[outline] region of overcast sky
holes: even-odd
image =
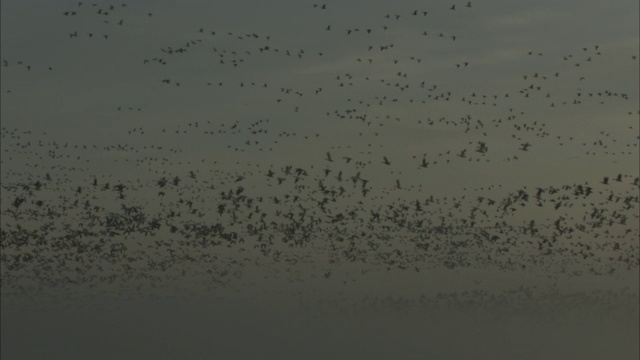
[[[216,216],[223,193],[239,189],[261,207],[265,219],[282,225],[302,212],[318,226],[309,245],[297,250],[275,240],[272,249],[288,260],[253,259],[261,245],[248,239],[242,246],[198,250],[223,259],[216,276],[235,275],[217,290],[227,300],[273,296],[274,305],[296,293],[311,304],[321,301],[360,304],[363,296],[398,296],[413,300],[442,291],[486,290],[503,291],[523,285],[587,291],[581,303],[598,303],[590,293],[615,284],[616,291],[626,287],[637,300],[639,133],[639,6],[637,1],[395,1],[137,1],[133,2],[11,0],[1,1],[1,139],[2,227],[39,228],[53,218],[16,219],[8,212],[15,200],[28,193],[20,184],[46,183],[42,191],[28,196],[22,211],[40,200],[64,213],[53,222],[52,233],[86,226],[74,199],[117,212],[122,204],[140,206],[149,218],[160,217],[165,225],[153,240],[140,234],[123,236],[129,243],[170,239],[168,212],[181,210],[184,222],[199,221],[184,205],[189,198],[205,218],[233,229],[244,229],[229,212]],[[375,327],[357,316],[342,324],[333,311],[320,326],[310,327],[293,310],[231,307],[225,319],[257,328],[248,338],[258,338],[279,322],[266,315],[273,311],[292,321],[279,331],[307,344],[285,353],[298,356],[336,331],[372,352],[353,356],[394,355],[377,350],[385,337],[394,349],[404,343],[406,358],[417,358],[424,349],[403,337],[413,331],[387,332],[403,323],[381,315],[362,300],[363,314],[377,314]],[[431,236],[438,225],[453,224],[458,232],[429,240],[452,242],[483,238],[478,229],[504,221],[511,228],[513,262],[528,265],[527,272],[505,271],[503,266],[486,266],[485,248],[434,256],[430,264],[415,249],[414,236]],[[550,345],[543,326],[509,336],[528,353],[547,358],[595,355],[593,348],[562,354],[561,346],[537,347],[531,339]],[[404,323],[415,331],[454,333],[461,327],[469,340],[477,328],[503,335],[517,320],[480,327],[476,321],[456,319],[449,329],[445,315],[437,326],[422,328],[416,321]],[[619,337],[606,340],[605,358],[616,348],[621,356],[638,354],[637,343],[620,338],[637,332],[637,306],[630,322],[606,325]],[[53,325],[65,322],[49,313],[40,318],[3,306],[16,322],[2,327],[3,338],[15,329],[14,341],[25,342],[27,332],[45,318]],[[470,340],[468,353],[443,345],[432,352],[441,356],[518,357],[522,354]],[[356,266],[340,256],[348,245],[333,242],[339,228],[362,241],[354,246],[368,251]],[[141,318],[179,307],[168,302],[155,308],[131,306],[108,324],[116,330],[134,313]],[[14,266],[3,256],[2,277],[40,284],[40,274]],[[102,314],[88,320],[75,313],[65,326],[40,327],[40,335],[103,321]],[[551,239],[565,241],[567,252],[557,251],[545,261],[535,246]],[[133,342],[118,337],[118,346],[144,348],[176,332],[168,331]],[[495,207],[521,190],[528,194],[506,218]],[[171,279],[183,290],[212,274],[195,264],[196,275]],[[587,336],[600,336],[603,326],[594,319],[584,337],[573,332],[566,344],[583,345]],[[194,334],[206,328],[192,313],[166,321],[182,327],[194,323]],[[353,349],[348,343],[332,342],[319,358],[334,358]],[[100,185],[126,184],[126,200],[92,186],[94,180]],[[393,215],[394,226],[380,227],[371,220],[374,212]],[[321,211],[319,185],[339,192]],[[183,188],[159,189],[157,180],[178,177]],[[583,258],[582,247],[591,242],[602,245],[594,258]],[[41,259],[58,255],[7,246],[7,253],[30,252]],[[192,309],[214,317],[222,315],[198,302]],[[416,201],[430,207],[423,216],[409,211]],[[192,357],[212,352],[183,338],[193,350]],[[421,232],[412,232],[399,216],[423,225]],[[453,258],[466,260],[467,268],[447,269]],[[585,274],[577,280],[565,274],[572,265]],[[39,339],[42,351],[50,351],[58,345]],[[379,239],[383,258],[366,239]],[[608,227],[592,224],[597,216],[606,216]],[[50,269],[58,285],[67,273]],[[120,277],[119,263],[104,266]],[[138,336],[158,324],[131,330]],[[233,330],[228,343],[243,344]],[[238,354],[232,345],[217,354]],[[491,198],[499,204],[492,208],[480,198]],[[275,339],[262,345],[276,352]],[[86,295],[94,286],[78,283]],[[598,273],[610,264],[616,272]],[[595,194],[587,198],[578,185]],[[257,224],[258,214],[245,223]],[[152,268],[139,273],[158,275]],[[205,298],[199,284],[194,292]]]

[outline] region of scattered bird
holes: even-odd
[[[418,9],[369,17],[364,11],[356,26],[334,21],[334,10],[313,13],[321,27],[307,29],[313,33],[306,44],[291,42],[286,33],[271,36],[257,27],[225,29],[220,22],[177,29],[155,49],[142,49],[141,58],[124,57],[110,65],[131,75],[143,70],[150,80],[132,94],[121,88],[90,106],[80,100],[65,105],[66,114],[84,114],[94,106],[111,126],[98,143],[82,136],[38,135],[35,129],[2,127],[3,157],[2,199],[3,225],[3,285],[19,289],[27,283],[93,286],[98,283],[119,283],[133,287],[141,279],[163,287],[162,277],[181,279],[189,274],[203,275],[221,287],[242,276],[244,264],[256,264],[265,270],[284,266],[293,278],[303,261],[325,282],[341,277],[331,266],[356,263],[364,269],[426,272],[431,268],[493,269],[506,272],[529,269],[556,275],[569,266],[599,274],[637,269],[637,248],[630,239],[637,239],[638,174],[599,174],[603,180],[550,185],[519,186],[513,180],[545,146],[550,153],[564,147],[572,156],[612,160],[637,155],[637,139],[627,139],[612,130],[566,136],[548,124],[555,114],[615,108],[624,116],[636,115],[628,100],[635,94],[624,89],[599,88],[597,73],[609,55],[606,45],[583,44],[557,52],[521,51],[514,59],[522,72],[509,75],[509,86],[477,86],[459,79],[483,79],[479,64],[466,62],[453,20],[448,27],[422,21],[429,11]],[[75,10],[57,9],[57,17],[65,27],[53,34],[81,52],[107,50],[119,56],[122,36],[153,24],[152,13],[138,5],[78,4]],[[19,86],[6,88],[6,101],[17,106],[25,88],[57,79],[59,71],[76,71],[54,63],[57,72],[42,59],[13,59],[9,53],[2,63],[5,79],[19,79]],[[393,35],[399,31],[430,46],[441,47],[457,58],[433,78],[423,71],[438,61],[437,54],[404,51]],[[164,111],[162,99],[188,103],[192,110],[207,104],[207,112],[184,110],[174,122],[165,115],[143,123],[144,117]],[[433,186],[432,180],[466,185],[452,196]],[[445,20],[476,12],[470,1],[464,6],[473,10],[438,13]],[[495,177],[493,186],[472,177],[481,172]],[[428,138],[441,132],[448,137],[443,145]],[[291,73],[291,77],[261,76],[281,71]],[[219,109],[239,109],[243,115],[222,113]],[[347,41],[348,54],[336,44]],[[327,10],[326,4],[313,4],[313,8]],[[131,60],[131,70],[119,67]],[[538,108],[543,116],[526,112]]]

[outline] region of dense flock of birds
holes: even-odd
[[[434,66],[428,57],[402,49],[384,34],[422,24],[432,16],[445,17],[473,11],[481,4],[460,2],[427,9],[411,9],[383,14],[356,28],[332,20],[332,4],[307,4],[305,11],[327,20],[316,32],[332,42],[343,42],[358,50],[348,65],[355,71],[325,70],[325,79],[299,88],[273,76],[268,80],[243,69],[276,65],[298,69],[333,57],[332,47],[302,48],[287,45],[287,39],[255,31],[237,32],[196,25],[181,42],[167,44],[139,62],[161,74],[152,91],[172,90],[178,99],[189,91],[224,93],[241,101],[256,101],[251,115],[184,119],[172,125],[137,124],[122,130],[118,144],[61,140],[38,130],[2,125],[2,227],[0,232],[2,292],[7,293],[54,287],[90,288],[110,284],[126,290],[162,286],[168,280],[199,276],[213,288],[228,285],[242,277],[247,266],[258,266],[266,277],[280,271],[292,282],[313,278],[334,282],[339,268],[353,266],[351,280],[364,273],[391,271],[426,272],[435,269],[468,269],[576,275],[588,274],[605,276],[639,270],[639,177],[633,173],[606,173],[579,183],[541,184],[537,187],[500,183],[487,187],[463,188],[453,197],[419,185],[421,176],[436,176],[448,167],[475,166],[482,175],[482,166],[498,166],[506,172],[511,164],[530,160],[529,154],[550,146],[577,156],[591,156],[595,162],[638,156],[637,101],[624,89],[606,89],[591,81],[590,72],[608,62],[605,46],[583,45],[558,56],[535,50],[524,53],[520,86],[490,93],[415,77],[416,68]],[[130,24],[140,27],[153,22],[156,14],[135,4],[79,2],[57,14],[69,29],[63,36],[83,47],[89,42],[111,42],[120,40]],[[597,105],[615,107],[628,121],[629,138],[619,138],[604,127],[593,136],[556,131],[545,115]],[[401,152],[404,136],[428,132],[456,134],[463,142]],[[415,40],[455,50],[466,34],[425,27],[413,35]],[[204,55],[217,71],[237,72],[236,82],[180,72],[180,66]],[[9,58],[3,59],[2,72],[55,72],[62,66]],[[114,103],[112,116],[142,116],[154,106]],[[179,146],[186,138],[190,145],[214,141],[219,148],[215,159]],[[446,69],[465,74],[475,67],[474,58],[460,59]],[[3,84],[3,103],[21,94],[9,84]],[[555,70],[541,73],[534,64],[548,57]],[[260,107],[276,110],[279,119],[260,113]],[[629,68],[637,67],[637,55],[628,55]],[[531,108],[543,109],[542,116],[530,115]],[[298,153],[299,158],[285,157],[282,153]],[[304,123],[315,111],[314,124]]]

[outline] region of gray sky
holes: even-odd
[[[255,327],[254,339],[278,322],[267,315],[270,311],[295,320],[275,333],[297,336],[304,345],[286,354],[295,356],[335,330],[372,352],[353,356],[385,356],[373,338],[387,339],[393,349],[405,344],[405,358],[419,357],[424,348],[408,345],[409,329],[390,335],[386,331],[403,323],[384,316],[405,307],[429,319],[424,307],[387,305],[374,309],[362,298],[395,296],[412,301],[441,292],[488,291],[503,294],[520,286],[542,289],[555,286],[566,292],[582,291],[580,302],[593,312],[602,311],[597,291],[613,291],[621,309],[629,310],[625,299],[638,297],[639,66],[638,1],[471,1],[368,1],[156,1],[117,2],[1,1],[1,14],[2,224],[6,234],[18,227],[44,233],[53,240],[83,229],[99,233],[78,238],[90,245],[109,234],[108,226],[89,224],[93,215],[102,220],[123,212],[121,206],[139,206],[147,224],[156,217],[163,226],[150,236],[139,231],[108,236],[107,244],[127,243],[126,256],[110,263],[108,256],[84,255],[91,280],[76,275],[78,243],[63,249],[44,244],[19,246],[16,234],[3,238],[3,293],[22,299],[39,294],[140,297],[140,292],[166,298],[188,293],[195,299],[210,299],[212,291],[227,320]],[[438,348],[432,354],[494,358],[522,356],[472,339],[479,323],[471,317],[426,329],[412,320],[404,323],[418,333],[463,328],[471,350],[467,354]],[[511,343],[545,358],[596,355],[595,349],[563,353],[543,336],[546,324],[510,336]],[[218,223],[244,240],[229,246],[185,245],[190,224],[209,226]],[[3,304],[3,312],[14,316],[2,324],[2,333],[22,334],[43,321]],[[157,307],[133,306],[113,318],[114,330],[128,321],[126,311],[144,317],[184,306],[167,300]],[[589,336],[600,336],[605,326],[593,318],[584,333],[568,336],[566,344],[584,344]],[[639,353],[636,343],[618,338],[604,341],[622,357]],[[505,336],[505,329],[523,320],[514,314],[502,323],[497,314],[484,331]],[[632,307],[632,322],[607,325],[613,334],[637,334],[638,308]],[[336,352],[349,354],[350,345],[333,342],[319,358],[336,358]],[[164,333],[139,340],[136,348],[145,349],[162,337],[178,336],[165,328]],[[323,324],[309,327],[305,316],[320,316],[322,305],[330,308]],[[221,315],[194,299],[189,307],[213,317]],[[77,321],[67,318],[69,327],[100,323],[100,315]],[[254,315],[241,316],[257,301],[285,309],[255,309]],[[159,187],[158,179],[178,176],[182,184]],[[573,298],[557,295],[554,311],[570,304]],[[305,239],[291,247],[285,231],[296,223],[293,238]],[[103,186],[125,185],[124,200]],[[24,196],[18,217],[11,216],[12,203]],[[368,326],[349,305],[375,318]],[[173,264],[165,272],[151,266],[148,261]],[[18,264],[15,258],[28,253],[37,260]],[[455,302],[444,312],[451,320],[460,305]],[[166,321],[186,327],[190,316]],[[194,358],[210,351],[192,344]],[[300,302],[308,305],[304,316],[293,311]],[[116,314],[118,306],[105,301],[106,313]],[[260,215],[267,225],[254,234],[248,226],[260,226]],[[531,301],[524,307],[550,315]],[[567,310],[572,332],[580,326]],[[232,330],[228,343],[243,343]],[[48,352],[57,345],[38,339]],[[149,246],[157,241],[174,241],[169,245]],[[113,340],[125,348],[136,342]],[[206,327],[194,320],[194,333]],[[342,319],[339,308],[355,315]],[[221,194],[231,191],[239,204]],[[300,236],[302,224],[313,230]],[[476,303],[493,302],[474,295]],[[50,323],[65,323],[49,314]],[[37,180],[45,185],[33,193]],[[134,337],[149,330],[141,326]]]

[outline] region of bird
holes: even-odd
[[[335,271],[354,262],[363,275],[379,270],[428,272],[439,268],[558,274],[570,268],[574,276],[608,275],[636,269],[637,250],[628,241],[637,237],[638,174],[615,173],[591,179],[546,172],[530,178],[520,169],[536,170],[538,155],[564,148],[575,152],[570,159],[588,156],[595,170],[604,161],[624,161],[637,153],[637,137],[616,136],[638,130],[633,122],[612,123],[600,131],[596,118],[586,117],[579,136],[563,136],[553,122],[559,116],[577,116],[586,111],[622,109],[619,116],[635,116],[627,101],[636,93],[626,81],[616,81],[618,89],[605,89],[602,79],[585,74],[605,71],[624,79],[630,52],[607,53],[605,44],[591,45],[579,34],[571,35],[579,54],[570,55],[562,42],[547,44],[558,58],[544,59],[537,49],[516,50],[509,62],[522,73],[507,72],[495,78],[463,54],[455,20],[428,38],[427,11],[406,9],[378,16],[364,8],[360,25],[338,25],[341,15],[321,3],[288,9],[287,14],[317,25],[319,33],[338,38],[310,37],[304,46],[297,44],[292,33],[278,31],[277,37],[219,19],[215,24],[224,30],[211,31],[205,24],[192,26],[192,34],[166,24],[177,36],[159,37],[157,49],[140,49],[140,58],[122,56],[113,69],[102,66],[108,57],[93,57],[86,69],[55,65],[56,72],[40,72],[56,59],[3,59],[3,98],[17,119],[29,117],[29,108],[19,106],[30,88],[74,73],[106,68],[98,104],[81,96],[70,102],[64,88],[57,95],[65,105],[61,110],[31,98],[32,105],[52,118],[60,129],[45,135],[47,123],[38,128],[15,122],[2,125],[2,165],[3,233],[0,247],[10,250],[2,261],[2,290],[28,293],[31,287],[59,286],[67,290],[106,286],[124,292],[144,293],[146,285],[168,290],[172,282],[190,283],[201,278],[219,294],[228,286],[241,290],[248,265],[259,267],[261,277],[281,276],[294,283],[318,278],[341,285],[359,281],[359,273]],[[149,27],[152,7],[139,8],[95,3],[84,6],[75,11],[60,9],[66,32],[57,33],[78,51],[122,53],[121,35],[150,36]],[[95,116],[110,124],[97,143],[89,136],[66,136],[60,117]],[[445,46],[456,60],[443,65],[435,78],[430,70],[441,60],[438,52],[413,52],[396,41],[398,31],[410,41],[453,40],[423,46]],[[433,301],[463,302],[483,294],[457,292],[435,296]],[[488,182],[477,176],[496,170],[511,173]],[[375,306],[413,306],[393,298]],[[129,75],[125,86],[109,73],[116,70]],[[564,156],[554,159],[569,172],[573,166]],[[471,7],[471,1],[447,6],[451,10]],[[88,91],[88,85],[75,81],[73,91]],[[523,289],[506,295],[530,299]],[[477,34],[480,40],[492,42],[491,33]],[[145,66],[144,81],[139,80],[139,65]],[[393,71],[379,72],[386,65],[393,65]],[[79,122],[78,132],[92,124]],[[114,25],[118,34],[105,29]]]
[[[326,154],[326,160],[330,162],[333,162],[331,155],[328,151]]]

